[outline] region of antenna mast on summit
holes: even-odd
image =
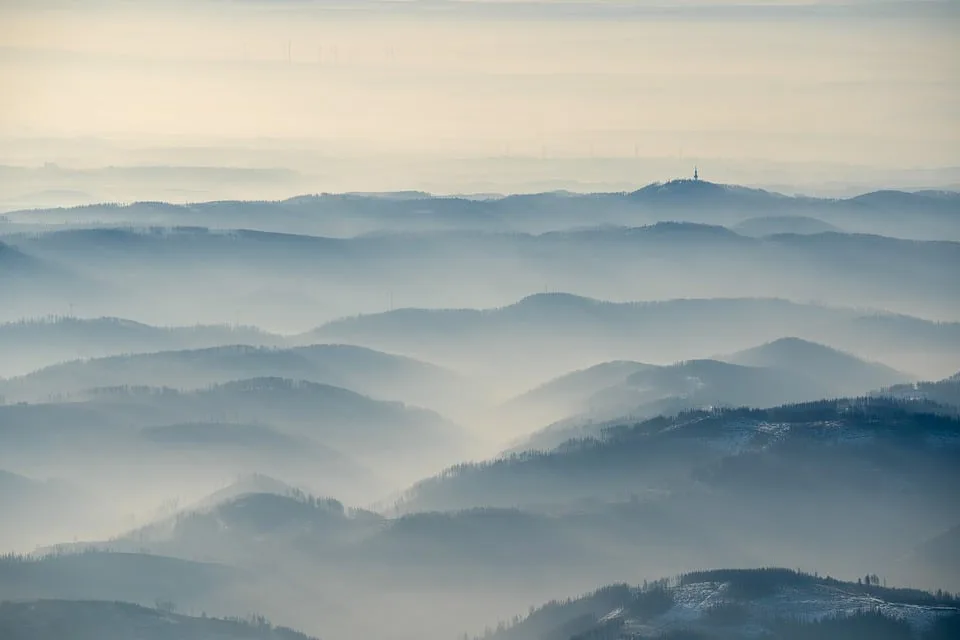
[[[693,180],[698,182],[699,178],[698,169],[696,165],[693,176]]]

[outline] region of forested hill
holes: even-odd
[[[0,602],[0,637],[10,640],[114,640],[318,640],[287,628],[274,626],[258,615],[247,618],[220,619],[205,616],[195,617],[173,613],[173,603],[158,603],[158,610],[121,602],[50,600],[28,602]]]
[[[698,571],[633,587],[621,584],[605,587],[583,597],[549,603],[509,625],[502,622],[495,632],[488,629],[483,638],[502,640],[615,640],[641,638],[658,638],[674,640],[729,640],[753,637],[769,640],[951,640],[960,634],[960,600],[942,592],[934,593],[881,586],[881,578],[871,574],[851,583],[785,569]]]
[[[704,484],[753,494],[764,492],[845,490],[872,494],[896,485],[900,491],[924,486],[932,490],[951,477],[956,480],[960,449],[960,422],[932,403],[879,397],[822,401],[763,409],[718,409],[683,412],[673,417],[659,417],[640,422],[613,422],[594,437],[569,441],[552,450],[523,452],[480,463],[460,464],[414,486],[407,494],[403,509],[443,508],[486,505],[513,506],[589,497],[628,497],[623,491],[672,490]]]

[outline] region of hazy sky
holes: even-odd
[[[960,2],[865,3],[861,4],[769,2],[756,4],[623,2],[472,3],[456,2],[282,2],[212,1],[191,3],[0,0],[0,138],[94,137],[151,147],[209,145],[272,138],[307,148],[360,156],[394,153],[465,157],[509,154],[539,157],[701,157],[823,163],[847,163],[886,168],[960,167]],[[13,164],[39,161],[0,151],[0,163]],[[53,146],[44,160],[64,161]]]

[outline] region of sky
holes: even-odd
[[[960,2],[882,3],[565,2],[461,1],[368,2],[212,0],[190,3],[108,0],[0,0],[0,83],[7,94],[0,106],[0,165],[33,166],[48,162],[84,169],[120,164],[262,164],[318,174],[316,157],[376,160],[391,157],[461,159],[511,156],[538,159],[661,159],[664,165],[681,158],[756,169],[741,171],[746,181],[807,179],[833,166],[859,167],[861,174],[960,168]],[[264,151],[231,160],[229,148]],[[764,166],[795,168],[772,177]]]

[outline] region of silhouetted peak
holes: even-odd
[[[927,194],[909,192],[900,190],[884,189],[862,194],[849,199],[854,202],[867,203],[874,205],[879,204],[903,204],[919,200],[924,198]]]
[[[573,294],[557,292],[531,294],[507,308],[528,309],[564,309],[583,308],[605,304],[604,302],[590,298],[580,296]]]
[[[292,485],[271,476],[260,473],[249,473],[238,477],[235,481],[205,497],[190,507],[191,511],[207,511],[235,501],[243,496],[272,494],[278,496],[305,495],[305,492]]]
[[[913,211],[931,211],[940,212],[950,215],[955,213],[956,207],[960,206],[960,193],[951,191],[938,191],[932,190],[912,192],[893,190],[881,190],[867,193],[851,198],[848,202],[897,214],[909,213]]]
[[[857,357],[825,345],[795,337],[785,337],[736,353],[731,359],[736,362],[761,366],[768,366],[800,360],[807,360],[811,358],[824,359],[835,361],[843,360],[861,362]]]
[[[838,351],[824,345],[796,337],[791,336],[778,339],[762,345],[757,348],[770,352],[782,352],[786,353],[795,352],[798,350],[815,350],[823,352],[839,353]]]
[[[250,473],[238,477],[235,481],[205,498],[203,502],[207,504],[214,504],[246,494],[259,493],[272,493],[280,495],[285,495],[295,490],[293,486],[266,474],[258,473]]]
[[[258,514],[276,516],[279,509],[290,509],[290,515],[294,515],[297,506],[303,506],[310,510],[318,510],[341,516],[345,513],[344,504],[332,498],[318,498],[299,490],[292,488],[284,492],[274,491],[248,491],[223,502],[217,506],[217,510],[221,512],[228,509],[236,511],[243,510],[255,518]],[[276,522],[276,518],[263,517],[264,522]]]
[[[825,345],[794,337],[785,337],[732,355],[729,361],[755,366],[788,366],[800,364],[812,365],[817,364],[822,367],[853,366],[871,367],[893,376],[900,376],[901,380],[907,377],[892,369],[879,364],[867,362],[853,355]]]
[[[677,179],[666,182],[653,183],[631,193],[630,196],[636,199],[649,200],[665,203],[673,202],[679,204],[686,202],[700,202],[722,198],[739,197],[786,198],[786,196],[758,189],[753,189],[740,186],[715,183],[703,180],[685,179]]]
[[[664,221],[640,228],[648,234],[663,235],[692,236],[705,237],[717,237],[740,238],[739,234],[724,226],[688,222]]]
[[[694,190],[711,191],[724,188],[724,185],[704,180],[685,178],[680,178],[667,181],[652,183],[639,191],[676,192],[693,192]]]

